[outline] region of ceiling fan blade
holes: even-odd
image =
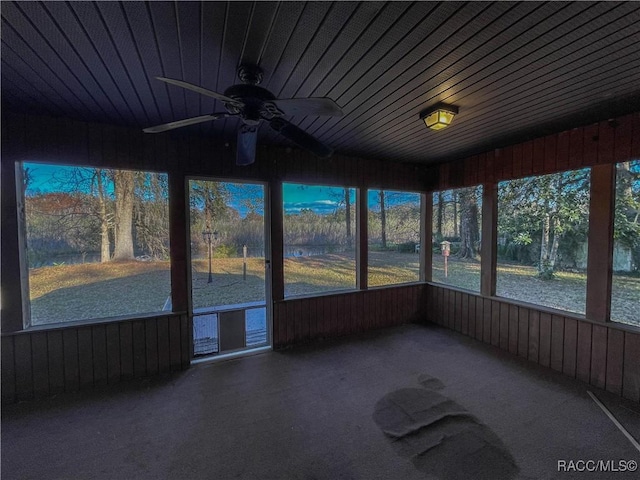
[[[242,124],[238,130],[237,143],[237,149],[236,164],[239,166],[244,166],[249,165],[255,162],[258,131],[258,126],[253,126]]]
[[[305,115],[328,116],[343,116],[343,111],[332,99],[324,97],[319,98],[279,99],[271,101],[286,115]]]
[[[143,132],[148,133],[159,133],[190,125],[197,124],[214,120],[221,117],[230,116],[227,114],[209,114],[211,115],[206,115],[184,119],[155,126],[154,126],[143,129]]]
[[[211,97],[231,105],[241,108],[245,105],[243,102],[237,100],[218,93],[190,83],[179,80],[162,77],[155,77],[155,78],[164,82],[190,90],[203,95]]]
[[[311,135],[294,125],[278,117],[276,117],[270,121],[270,125],[273,129],[299,146],[309,151],[317,156],[325,158],[331,156],[333,150],[319,141]]]

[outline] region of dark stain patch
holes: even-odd
[[[437,378],[431,376],[427,374],[422,374],[418,377],[418,381],[422,386],[431,390],[440,390],[444,388],[444,384]]]
[[[374,421],[391,440],[394,447],[400,456],[410,458],[417,469],[445,480],[462,479],[478,479],[507,480],[515,477],[520,472],[508,450],[493,431],[481,423],[463,407],[450,399],[434,391],[414,388],[405,388],[390,393],[377,402],[373,416]]]

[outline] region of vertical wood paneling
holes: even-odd
[[[514,305],[510,305],[509,307],[508,326],[509,352],[513,354],[517,354],[518,352],[519,319],[518,307]]]
[[[159,372],[158,351],[158,345],[157,341],[158,337],[157,326],[157,320],[154,318],[145,319],[145,341],[146,363],[146,375],[154,375]]]
[[[529,328],[529,309],[522,307],[518,308],[518,329],[517,352],[518,355],[524,358],[528,358],[528,350]]]
[[[76,329],[63,330],[64,365],[65,385],[65,392],[74,391],[78,390],[80,384],[79,380],[78,349],[78,333]]]
[[[557,315],[552,315],[551,349],[551,368],[558,371],[562,372],[563,368],[564,344],[564,317]]]
[[[460,314],[462,323],[461,328],[461,333],[465,335],[469,335],[469,295],[461,293],[461,301]]]
[[[169,334],[170,360],[171,370],[176,371],[181,369],[182,356],[181,355],[181,348],[182,344],[181,339],[181,322],[179,316],[169,317]],[[141,358],[143,362],[145,358],[144,352],[141,352]],[[144,348],[144,343],[142,343],[140,347]],[[134,355],[135,353],[135,347],[134,349]],[[141,371],[145,371],[141,369]],[[135,340],[135,333],[134,338]]]
[[[591,359],[592,329],[592,325],[585,322],[578,322],[577,354],[576,367],[576,377],[580,380],[589,383],[590,379]]]
[[[584,128],[582,159],[579,166],[592,166],[596,164],[598,159],[599,124],[593,124],[585,127]]]
[[[181,354],[181,369],[188,369],[193,356],[192,352],[193,350],[193,323],[191,318],[185,314],[180,314]]]
[[[157,322],[158,353],[158,369],[160,373],[168,373],[171,369],[170,351],[169,330],[169,319],[166,317],[160,317]],[[190,357],[191,353],[192,352],[188,352]]]
[[[0,376],[1,382],[1,394],[3,403],[11,403],[15,401],[16,391],[15,361],[14,336],[5,336],[0,339],[1,341],[0,351],[1,357],[2,375]]]
[[[33,379],[31,337],[30,335],[17,335],[14,340],[14,359],[16,383],[16,396],[18,400],[23,400],[33,398],[34,388]]]
[[[522,144],[522,176],[530,176],[533,172],[533,141],[527,141]]]
[[[485,298],[483,302],[483,338],[483,342],[489,344],[491,343],[492,335],[492,322],[493,318],[492,313],[492,306],[493,302],[489,299]]]
[[[455,331],[460,332],[462,331],[462,325],[461,302],[462,296],[461,292],[455,292],[453,300],[454,304],[453,305],[454,327]]]
[[[597,146],[597,163],[602,164],[613,162],[615,149],[614,149],[615,129],[610,125],[608,121],[604,121],[599,123],[599,132]]]
[[[58,330],[55,330],[47,332],[48,369],[49,383],[49,393],[53,395],[61,393],[65,390],[64,352],[63,333]]]
[[[93,364],[92,360],[93,356],[93,343],[91,327],[87,326],[78,329],[77,335],[78,341],[79,378],[81,388],[93,387]]]
[[[628,399],[636,402],[640,402],[640,335],[625,333],[624,359],[623,382],[623,396]]]
[[[108,383],[112,384],[120,381],[120,329],[118,324],[111,323],[106,326],[106,342],[107,364],[107,375]]]
[[[495,346],[500,346],[500,306],[501,306],[500,302],[493,300],[491,303],[491,308],[492,312],[491,317],[491,344]]]
[[[484,299],[478,295],[475,299],[476,308],[475,311],[475,315],[476,327],[475,338],[481,341],[483,340],[484,328],[483,330],[484,310]]]
[[[576,168],[581,166],[583,154],[584,142],[584,129],[581,127],[573,129],[569,132],[569,160],[568,167],[572,169]]]
[[[570,135],[570,131],[561,132],[557,135],[556,158],[556,169],[559,171],[565,170],[569,167]]]
[[[539,357],[539,362],[541,365],[549,367],[551,360],[551,339],[552,335],[551,330],[551,315],[543,312],[539,316],[539,347],[538,351]]]
[[[500,306],[499,343],[500,348],[504,350],[509,350],[510,346],[510,337],[509,332],[511,325],[510,326],[509,312],[510,314],[509,304],[505,303],[501,303]]]
[[[534,139],[533,144],[532,172],[534,174],[540,174],[544,172],[545,146],[545,137],[542,137]]]
[[[132,332],[133,354],[133,372],[135,377],[142,377],[146,375],[146,343],[145,320],[137,320],[132,322]],[[172,357],[178,350],[176,346],[172,346]]]
[[[540,362],[539,358],[540,336],[540,312],[533,310],[529,310],[529,318],[528,349],[527,358],[531,361],[538,363]]]
[[[592,338],[591,361],[590,383],[596,387],[604,389],[606,384],[607,364],[607,338],[608,330],[605,326],[593,325]]]
[[[606,390],[618,395],[622,395],[623,366],[624,332],[617,330],[609,329],[608,335],[607,348],[606,381]]]
[[[102,385],[108,383],[108,361],[107,354],[106,331],[106,325],[97,325],[92,328],[92,339],[93,359],[92,359],[94,374],[94,385]]]
[[[545,173],[549,173],[555,171],[556,169],[557,152],[556,151],[557,146],[556,141],[556,135],[549,135],[544,138],[545,143],[544,152],[544,167],[543,169]]]
[[[565,318],[564,325],[564,340],[563,363],[563,373],[574,378],[576,375],[577,349],[577,327],[578,329],[577,320],[569,318]]]
[[[121,374],[122,378],[125,379],[133,378],[134,374],[133,340],[133,328],[131,322],[124,322],[120,324],[120,352]]]
[[[38,332],[31,335],[32,360],[34,393],[35,397],[40,398],[47,396],[49,392],[48,351],[47,332]]]

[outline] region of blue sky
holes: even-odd
[[[285,213],[291,214],[299,212],[303,209],[309,209],[318,214],[332,214],[344,199],[344,187],[337,187],[283,183],[283,200]],[[34,163],[25,163],[25,167],[29,168],[31,179],[31,183],[27,193],[45,193],[55,191],[65,191],[55,179],[61,178],[75,167]],[[229,206],[238,210],[243,218],[249,211],[245,204],[248,195],[256,196],[261,202],[265,195],[262,185],[254,184],[225,183],[230,194]],[[407,202],[419,202],[419,195],[405,192],[389,192],[387,196],[387,205],[391,206]],[[367,200],[368,206],[374,210],[378,210],[378,190],[369,190]],[[350,197],[352,205],[355,205],[355,189],[350,187]],[[262,215],[263,209],[259,208],[258,212]],[[92,169],[86,168],[87,173]],[[108,185],[108,189],[113,187]]]

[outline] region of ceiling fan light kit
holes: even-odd
[[[424,110],[419,114],[419,118],[423,121],[427,127],[433,130],[440,130],[445,128],[450,125],[454,117],[459,111],[458,107],[453,105],[443,103],[439,103]]]
[[[343,116],[342,110],[332,99],[324,97],[316,98],[278,99],[268,90],[257,85],[262,81],[263,73],[259,67],[252,65],[241,65],[236,72],[242,83],[230,86],[221,94],[184,81],[162,77],[155,77],[160,81],[205,95],[222,102],[227,112],[215,113],[175,121],[143,129],[144,133],[158,133],[186,126],[234,116],[239,117],[242,122],[238,130],[236,165],[249,165],[255,162],[258,129],[262,121],[267,121],[272,129],[302,148],[320,157],[329,157],[333,150],[300,128],[281,117],[288,115]]]

